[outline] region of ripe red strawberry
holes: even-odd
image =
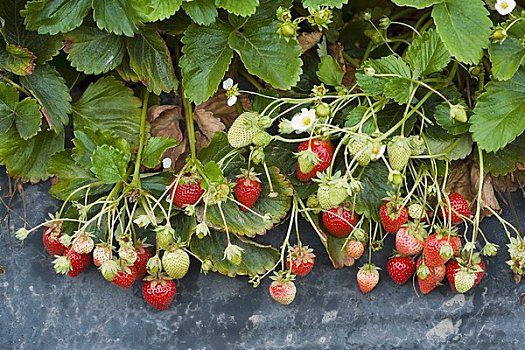
[[[315,260],[315,256],[312,249],[307,246],[295,245],[289,251],[288,256],[286,260],[286,267],[294,274],[301,277],[305,276],[310,273],[313,267]]]
[[[418,283],[420,290],[423,294],[427,294],[434,290],[444,278],[446,273],[446,269],[445,265],[434,267],[429,267],[425,260],[425,265],[427,269],[428,274],[426,276],[422,273],[423,271],[421,266],[423,261],[420,256],[417,261],[416,265],[417,269],[417,275]]]
[[[333,157],[334,149],[333,145],[330,141],[326,140],[313,139],[311,140],[302,142],[298,147],[297,152],[300,152],[308,150],[310,146],[311,151],[315,153],[319,159],[319,163],[315,164],[312,170],[304,174],[299,168],[297,171],[297,177],[299,181],[305,182],[310,180],[316,176],[318,172],[326,170],[330,165]]]
[[[255,172],[253,172],[253,169],[248,170],[244,169],[241,169],[241,175],[238,176],[233,190],[236,200],[245,206],[239,205],[240,211],[247,211],[253,207],[260,195],[261,191],[261,183]]]
[[[408,219],[408,213],[407,209],[403,206],[396,200],[390,200],[382,203],[380,209],[379,216],[380,214],[380,219],[385,230],[390,233],[396,233],[400,229],[402,225],[406,223]]]
[[[349,257],[356,260],[358,259],[364,254],[365,248],[364,244],[361,242],[356,240],[352,240],[348,242],[346,246],[347,253]]]
[[[365,294],[371,292],[375,288],[379,281],[380,275],[377,267],[372,264],[366,264],[360,268],[357,274],[357,283],[359,288],[361,292]]]
[[[122,266],[121,268],[115,276],[112,281],[112,283],[122,288],[128,288],[132,286],[136,279],[137,275],[137,270],[135,266],[131,265],[132,266]]]
[[[423,238],[419,232],[419,230],[415,231],[417,229],[409,224],[409,227],[402,227],[397,231],[395,241],[395,246],[398,253],[404,256],[413,256],[418,254],[422,252],[424,246],[423,243]]]
[[[470,210],[469,205],[467,201],[461,194],[457,193],[452,193],[447,197],[450,203],[451,213],[451,221],[453,224],[462,222],[462,217],[470,217]],[[446,201],[443,206],[439,212],[440,216],[447,222],[449,214],[448,208]]]
[[[455,260],[450,260],[446,265],[446,276],[450,286],[451,290],[455,293],[457,292],[455,281],[455,277],[457,272],[461,269],[461,265]],[[485,269],[485,265],[483,261],[480,261],[477,267],[482,270],[477,272],[476,273],[476,277],[474,282],[474,286],[478,285],[483,277]]]
[[[188,175],[190,176],[183,176],[177,184],[177,178],[175,178],[171,184],[170,193],[171,198],[176,207],[182,207],[185,205],[193,205],[197,203],[201,198],[205,191],[201,186],[201,181],[194,176]]]
[[[296,287],[293,281],[294,276],[289,273],[290,272],[282,271],[280,272],[276,272],[275,276],[271,277],[272,281],[269,287],[269,291],[270,295],[273,299],[281,304],[286,305],[292,303],[295,298],[296,294]]]
[[[338,207],[328,210],[330,211],[323,212],[322,217],[323,224],[329,233],[333,236],[337,238],[344,238],[348,236],[353,230],[359,219],[358,215],[354,212],[347,209],[343,207]]]
[[[144,299],[149,305],[158,310],[166,310],[170,305],[176,293],[176,286],[174,282],[168,278],[164,276],[160,276],[156,278],[152,276],[148,276],[144,279],[147,280],[143,283],[142,290],[142,294]]]
[[[43,233],[42,238],[44,246],[48,253],[53,256],[56,255],[62,255],[67,248],[60,242],[61,232],[61,227],[58,225],[53,225],[48,227],[45,227]]]
[[[399,285],[402,285],[406,283],[414,273],[416,269],[415,263],[408,257],[403,257],[397,256],[390,259],[387,264],[387,269],[390,276],[395,283]]]
[[[441,252],[447,244],[452,248],[453,256],[457,256],[459,255],[461,248],[461,241],[459,237],[450,233],[445,231],[445,232],[436,233],[432,234],[425,239],[423,252],[424,252],[426,264],[431,267],[434,267],[444,265],[452,256],[442,256]]]
[[[69,246],[64,253],[65,257],[66,255],[71,264],[71,268],[68,274],[71,277],[76,277],[81,273],[86,271],[89,267],[91,262],[91,254],[80,254],[75,251]]]
[[[100,243],[102,244],[97,244],[93,250],[93,262],[96,267],[100,267],[104,262],[111,260],[111,247],[106,243]]]
[[[149,259],[153,256],[151,251],[148,247],[149,245],[142,242],[136,246],[137,259],[135,261],[134,265],[137,271],[136,279],[139,280],[143,279],[147,272],[147,263]]]

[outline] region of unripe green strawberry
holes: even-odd
[[[348,189],[349,185],[346,179],[342,178],[339,171],[332,175],[322,173],[318,173],[319,180],[318,178],[313,181],[319,182],[319,187],[317,193],[317,199],[320,207],[324,210],[328,210],[332,208],[337,207],[348,197]]]
[[[316,115],[321,118],[328,117],[330,114],[331,110],[330,105],[324,102],[320,102],[315,108]]]
[[[455,287],[458,293],[464,293],[473,288],[475,283],[476,277],[476,273],[471,273],[467,271],[461,270],[455,273],[454,280]]]
[[[402,171],[407,165],[411,155],[412,151],[410,147],[408,139],[404,137],[400,136],[394,136],[387,147],[387,151],[389,159],[389,163],[394,170]]]
[[[190,262],[189,255],[184,250],[179,248],[172,251],[166,251],[162,258],[162,262],[165,272],[171,277],[175,279],[180,279],[184,277],[187,273],[189,268]]]
[[[415,220],[418,220],[422,218],[423,216],[424,210],[422,205],[418,203],[412,203],[414,204],[410,204],[407,209],[410,217],[411,218]]]
[[[169,226],[162,226],[155,229],[156,233],[156,239],[160,249],[164,249],[164,250],[168,248],[170,244],[174,243],[175,239],[174,238],[174,229]]]
[[[253,138],[259,130],[257,124],[258,113],[254,112],[244,112],[235,120],[228,131],[227,137],[230,145],[235,148],[241,148],[250,145],[252,142]]]
[[[350,140],[347,146],[348,151],[354,158],[357,154],[356,162],[357,161],[359,165],[363,166],[367,166],[370,162],[370,157],[365,148],[366,144],[359,140],[354,139]]]
[[[255,146],[265,147],[271,143],[272,137],[270,134],[265,131],[260,130],[262,131],[258,131],[253,137],[252,142]]]
[[[114,279],[117,274],[119,270],[119,265],[116,260],[108,260],[103,263],[99,268],[99,270],[104,278],[105,279],[110,282]]]

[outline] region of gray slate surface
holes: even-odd
[[[0,275],[0,349],[181,349],[492,349],[525,349],[525,306],[520,305],[520,294],[525,291],[525,284],[515,285],[504,261],[509,257],[503,248],[498,258],[487,261],[487,274],[479,286],[465,295],[455,295],[445,286],[427,296],[418,298],[409,284],[399,288],[391,282],[384,268],[392,242],[388,240],[385,251],[376,261],[382,268],[382,282],[370,295],[361,295],[355,283],[356,268],[334,271],[311,229],[304,225],[304,237],[316,250],[318,257],[314,272],[297,282],[298,292],[296,300],[290,307],[281,306],[271,300],[267,293],[268,281],[264,281],[261,287],[254,290],[245,278],[230,279],[217,274],[201,275],[197,264],[192,264],[189,276],[178,282],[176,300],[168,312],[153,311],[142,299],[138,284],[130,290],[122,290],[104,281],[94,269],[76,278],[56,275],[39,236],[31,236],[22,248],[14,239],[14,233],[9,240],[7,227],[5,223],[0,228],[0,265],[6,266],[6,273]],[[26,187],[28,222],[35,226],[58,207],[47,193],[48,184]],[[504,233],[495,221],[484,221],[485,231],[503,245]],[[525,201],[515,195],[519,215],[523,218]],[[270,240],[281,240],[283,233],[281,228],[268,234]],[[13,215],[10,229],[18,228],[21,221]],[[14,201],[14,211],[21,212],[21,201],[19,197]],[[5,179],[2,175],[0,183],[3,187],[2,196],[6,193]]]

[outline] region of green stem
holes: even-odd
[[[140,188],[140,168],[142,161],[142,156],[145,140],[145,130],[147,114],[148,106],[149,95],[149,91],[145,90],[142,110],[140,123],[139,140],[139,144],[137,156],[134,171],[132,182],[131,184],[136,188]]]
[[[0,78],[1,78],[11,85],[19,91],[23,93],[28,96],[32,96],[30,92],[6,76],[2,74],[0,74]]]
[[[239,72],[243,77],[247,79],[249,83],[253,85],[258,91],[264,91],[264,86],[255,79],[255,77],[250,74],[242,64]]]
[[[192,161],[197,159],[196,152],[196,144],[195,133],[193,113],[191,102],[184,96],[184,92],[182,92],[183,105],[185,114],[185,118],[189,142]]]

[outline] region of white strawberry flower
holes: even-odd
[[[514,9],[516,7],[516,3],[515,0],[498,0],[495,6],[496,10],[502,15],[507,15],[511,13]]]
[[[316,114],[315,109],[311,109],[303,108],[300,113],[295,114],[292,118],[291,123],[292,128],[297,132],[295,133],[300,133],[308,131],[312,128],[316,121]]]
[[[227,99],[228,97],[227,104],[228,106],[232,106],[236,104],[237,100],[237,96],[240,95],[238,87],[231,78],[229,78],[224,81],[222,86],[225,91],[226,89],[226,93]]]
[[[375,142],[370,142],[368,150],[368,153],[372,161],[375,161],[379,159],[383,156],[386,149],[386,145]]]

